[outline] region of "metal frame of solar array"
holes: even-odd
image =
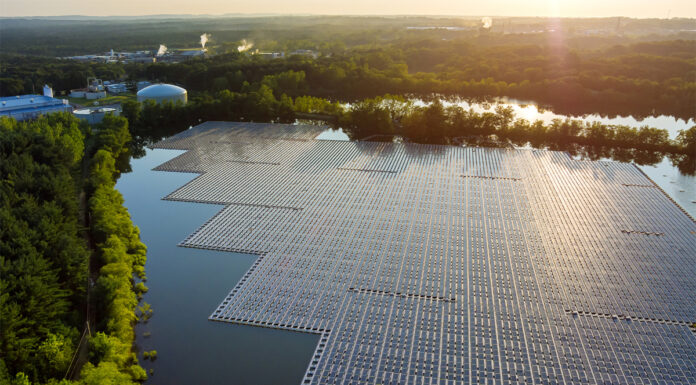
[[[595,384],[696,383],[696,337],[690,328],[696,317],[696,223],[657,188],[645,188],[653,183],[633,165],[610,162],[578,162],[561,152],[366,142],[314,141],[320,127],[261,124],[209,122],[159,143],[156,147],[190,150],[155,169],[166,171],[194,171],[202,174],[165,199],[224,204],[225,208],[183,241],[182,246],[260,254],[259,258],[209,318],[215,321],[232,322],[321,334],[321,338],[302,383],[311,384]]]

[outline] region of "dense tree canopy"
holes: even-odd
[[[90,301],[97,314],[91,329],[97,333],[90,338],[90,361],[82,371],[81,382],[87,384],[107,383],[122,384],[144,379],[146,375],[132,350],[134,324],[137,320],[135,310],[138,300],[135,293],[147,290],[142,282],[135,282],[134,275],[143,279],[146,250],[139,237],[139,230],[133,226],[120,194],[115,188],[115,179],[121,170],[118,159],[128,161],[131,138],[126,118],[108,116],[94,130],[65,112],[42,117],[36,121],[20,123],[8,118],[0,118],[0,258],[0,352],[0,382],[17,384],[54,383],[65,377],[76,355],[87,314],[88,260],[90,256],[87,237],[95,244],[93,267],[99,271]],[[81,210],[90,211],[91,227],[88,235],[81,226]],[[80,208],[79,197],[83,188],[89,196],[87,207]]]
[[[55,376],[64,374],[82,328],[88,252],[80,233],[78,218],[78,199],[79,179],[73,176],[78,174],[84,148],[82,131],[77,120],[66,114],[55,114],[27,124],[4,118],[0,118],[0,254],[0,315],[0,347],[2,358],[0,378],[11,373],[24,372],[33,381],[45,381]]]

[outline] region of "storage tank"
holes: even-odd
[[[120,111],[114,108],[104,107],[99,107],[97,108],[90,108],[78,109],[72,112],[78,118],[84,120],[91,124],[95,124],[100,123],[103,119],[105,115],[110,114],[116,116],[120,116]]]
[[[178,101],[185,105],[187,101],[187,91],[183,88],[169,84],[155,84],[144,88],[137,92],[137,100],[142,103],[146,100],[153,100],[160,104],[166,101],[174,103]]]

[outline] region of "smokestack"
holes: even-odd
[[[211,35],[206,33],[203,33],[200,37],[200,42],[202,49],[204,49],[206,44],[209,39]]]

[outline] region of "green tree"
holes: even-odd
[[[676,139],[678,145],[682,147],[682,151],[685,155],[696,157],[696,126],[692,126],[691,128],[684,130],[680,130],[680,131]]]
[[[116,364],[108,361],[104,361],[95,366],[90,363],[86,364],[81,373],[81,378],[79,383],[82,385],[134,385],[129,374],[121,372]]]
[[[71,362],[74,350],[73,345],[71,340],[62,335],[58,334],[49,333],[46,339],[38,346],[37,355],[46,367],[46,373],[50,373],[49,377],[59,377],[65,374],[66,371]]]

